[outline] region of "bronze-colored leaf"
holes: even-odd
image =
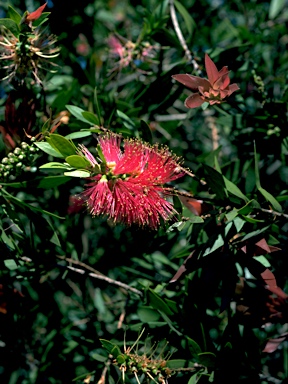
[[[264,349],[263,352],[270,353],[271,353],[277,350],[280,344],[287,339],[288,333],[285,333],[281,335],[281,337],[268,340]]]
[[[189,259],[191,259],[195,251],[194,249],[190,254],[185,260],[171,280],[168,282],[172,283],[175,282],[181,277],[183,273],[185,273],[187,269],[186,264]]]

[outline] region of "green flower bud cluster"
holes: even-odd
[[[27,142],[22,142],[19,147],[17,147],[5,157],[1,160],[0,165],[0,180],[6,180],[10,178],[17,176],[24,171],[29,170],[32,162],[33,162],[35,155],[39,150],[32,142],[36,140],[31,139],[32,143],[31,144],[25,143]]]

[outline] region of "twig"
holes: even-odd
[[[123,288],[128,291],[130,291],[140,296],[144,295],[141,291],[126,284],[116,280],[114,280],[104,275],[90,266],[77,260],[76,260],[62,256],[56,256],[59,258],[68,262],[76,265],[80,265],[81,267],[93,272],[88,273],[89,276],[100,280],[103,280],[109,283]],[[85,270],[77,268],[71,266],[67,266],[67,268],[73,271],[81,274],[85,274],[86,272]]]
[[[185,168],[180,166],[179,168],[184,172],[191,177],[196,179],[198,181],[203,185],[206,185],[207,184],[206,181],[203,180],[198,178],[196,175],[189,170]]]
[[[135,293],[142,297],[143,293],[137,289],[116,280],[114,280],[104,275],[98,275],[93,273],[89,273],[88,275],[97,279],[103,280],[111,284],[113,284],[123,288],[127,290]]]
[[[108,369],[111,364],[111,363],[113,356],[111,355],[109,355],[109,359],[106,363],[101,375],[101,376],[97,384],[105,384],[105,380]]]
[[[174,5],[174,0],[170,0],[170,13],[173,25],[178,38],[181,45],[189,62],[193,65],[194,71],[199,75],[201,75],[201,70],[198,64],[193,57],[191,52],[188,47],[184,38],[178,22],[178,21]]]
[[[206,121],[208,126],[211,130],[212,140],[212,146],[213,150],[216,150],[219,146],[219,138],[218,131],[217,127],[215,123],[216,120],[215,117],[209,116],[205,119]]]
[[[272,210],[270,208],[270,210],[262,208],[260,208],[261,211],[267,213],[277,216],[282,217],[288,218],[288,214],[286,214]]]
[[[62,256],[57,255],[57,258],[61,259],[74,264],[77,265],[78,265],[92,272],[97,274],[101,275],[103,274],[92,267],[80,261]]]

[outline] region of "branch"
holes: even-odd
[[[270,208],[270,210],[262,208],[260,208],[261,211],[267,213],[277,216],[282,217],[288,218],[288,214],[286,214],[272,210]]]
[[[184,38],[178,22],[178,21],[174,5],[174,0],[170,0],[170,13],[173,25],[178,38],[181,45],[190,64],[191,62],[192,64],[195,72],[200,75],[201,74],[201,70],[198,64],[193,57],[191,52],[188,47]]]
[[[126,284],[116,280],[114,280],[106,276],[92,267],[82,262],[69,258],[64,257],[66,256],[57,256],[57,258],[64,260],[75,265],[78,265],[85,269],[92,272],[87,274],[91,277],[108,282],[110,284],[112,284],[123,288],[128,291],[130,291],[140,296],[143,296],[143,293],[137,289],[130,286]],[[71,266],[67,266],[67,268],[73,271],[81,274],[85,274],[86,272],[85,270],[77,268]]]

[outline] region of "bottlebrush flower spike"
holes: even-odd
[[[120,222],[129,226],[133,224],[150,227],[152,229],[159,227],[161,218],[165,221],[170,219],[176,212],[172,204],[166,200],[164,196],[171,195],[171,190],[162,186],[166,183],[177,179],[184,175],[177,157],[170,153],[166,147],[153,146],[136,139],[124,140],[124,149],[120,149],[121,139],[117,136],[110,133],[98,139],[103,156],[103,160],[100,164],[86,148],[82,146],[81,150],[83,154],[95,169],[95,176],[90,177],[92,182],[87,185],[87,189],[81,194],[87,205],[90,212],[93,216],[106,215],[115,222]]]
[[[178,74],[172,76],[175,80],[194,90],[198,90],[198,92],[194,93],[185,100],[185,106],[188,108],[195,108],[201,106],[205,102],[209,102],[210,105],[219,104],[225,101],[224,99],[229,96],[234,92],[240,89],[237,84],[230,84],[229,72],[227,66],[225,66],[219,71],[214,63],[206,53],[205,56],[205,66],[208,77],[208,79],[195,76],[187,74]]]

